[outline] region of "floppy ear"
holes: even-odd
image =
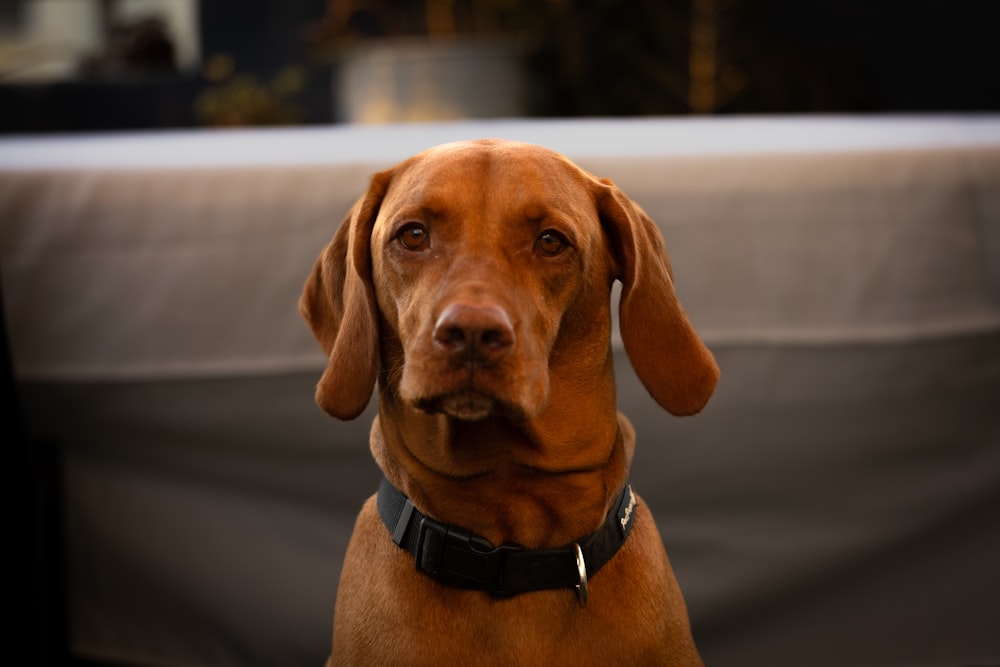
[[[329,358],[327,366],[318,383],[315,396],[316,402],[333,417],[344,420],[355,419],[365,408],[373,391],[378,371],[379,355],[378,321],[371,276],[370,241],[371,232],[389,181],[389,172],[384,172],[373,177],[368,193],[357,202],[340,225],[333,238],[317,259],[299,300],[299,310]]]
[[[649,393],[660,405],[674,415],[690,415],[699,412],[711,397],[720,373],[713,356],[696,333],[676,295],[668,256],[661,232],[640,207],[629,199],[609,179],[600,179],[597,203],[602,221],[619,265],[619,278],[623,285],[620,306],[620,329],[625,348],[634,369]]]

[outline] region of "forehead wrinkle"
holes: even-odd
[[[422,160],[418,160],[405,170],[397,185],[399,197],[406,203],[414,203],[435,211],[453,206],[455,201],[461,201],[476,191],[476,184],[484,180],[489,170],[487,156],[465,151],[450,151],[440,154],[432,153]]]
[[[411,211],[442,217],[455,213],[479,218],[479,227],[491,217],[508,224],[515,218],[537,223],[547,218],[579,218],[593,208],[584,180],[578,170],[571,168],[559,156],[533,148],[530,153],[518,145],[471,142],[439,147],[413,159],[393,182],[385,207],[394,217]]]

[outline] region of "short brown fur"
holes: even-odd
[[[377,383],[379,403],[369,442],[374,458],[388,479],[426,515],[477,532],[495,544],[514,542],[529,548],[565,546],[597,530],[627,479],[635,442],[632,427],[617,411],[611,345],[610,291],[614,280],[622,281],[621,336],[634,369],[654,400],[675,415],[698,413],[713,392],[719,370],[678,302],[662,237],[653,222],[609,180],[597,179],[554,152],[529,144],[483,139],[433,148],[373,177],[369,190],[354,206],[317,262],[300,299],[300,309],[330,360],[315,393],[318,404],[335,418],[352,419],[363,411]],[[361,511],[346,556],[336,603],[331,665],[699,665],[684,602],[649,510],[639,501],[633,531],[622,548],[590,581],[590,602],[582,609],[572,589],[526,593],[505,599],[445,586],[414,570],[413,557],[394,544],[370,497]]]

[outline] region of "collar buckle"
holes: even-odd
[[[507,588],[504,565],[509,554],[524,551],[522,546],[511,543],[506,543],[496,547],[484,538],[457,526],[444,524],[425,516],[420,519],[414,557],[416,568],[444,584],[462,588],[484,590],[497,597],[505,597],[514,593]]]
[[[574,543],[573,545],[578,573],[579,581],[575,588],[580,608],[586,607],[589,598],[588,575],[584,555],[579,543]]]

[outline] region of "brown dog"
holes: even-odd
[[[363,411],[378,379],[379,404],[369,443],[386,481],[362,509],[346,555],[336,603],[331,665],[699,665],[685,606],[652,516],[627,485],[635,433],[626,418],[617,413],[611,338],[610,290],[614,279],[623,283],[620,311],[621,338],[637,374],[656,401],[674,415],[696,414],[717,384],[718,368],[678,302],[662,237],[647,215],[608,180],[595,178],[554,152],[525,143],[486,140],[445,145],[424,152],[374,176],[368,192],[357,202],[317,261],[299,306],[330,360],[315,393],[318,404],[337,419],[353,419]]]

